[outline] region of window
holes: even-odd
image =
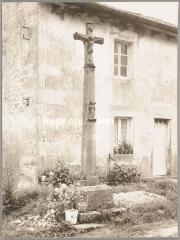
[[[123,142],[132,143],[131,130],[131,118],[129,117],[115,117],[115,143],[118,144],[122,144]]]
[[[122,42],[115,40],[114,43],[114,76],[117,76],[126,78],[128,77],[128,73],[129,55],[129,44],[124,42]]]
[[[154,123],[155,121],[155,126],[158,126],[167,125],[168,121],[169,120],[165,119],[155,118]]]

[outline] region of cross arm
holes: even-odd
[[[94,37],[94,42],[98,44],[104,44],[104,38],[96,37]]]
[[[84,41],[88,39],[88,37],[86,35],[82,34],[76,32],[76,33],[73,34],[74,40],[79,40]]]
[[[90,36],[83,34],[81,34],[77,32],[73,34],[74,40],[79,40],[84,41],[93,40],[95,44],[96,43],[99,44],[103,44],[104,43],[104,39],[103,38]]]

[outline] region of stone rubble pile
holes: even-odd
[[[14,221],[14,224],[18,226],[16,227],[22,227],[37,228],[42,228],[51,227],[55,225],[61,224],[57,222],[55,218],[55,213],[53,209],[49,210],[48,210],[46,214],[42,217],[40,215],[36,215],[34,216],[30,215],[26,216]]]
[[[141,205],[155,203],[159,203],[167,201],[168,200],[164,197],[163,196],[148,192],[142,191],[131,191],[133,192],[128,192],[114,193],[113,196],[113,202],[116,207],[119,206],[123,206],[128,208],[133,207],[137,205]]]

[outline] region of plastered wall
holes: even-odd
[[[81,138],[82,130],[81,119],[82,115],[84,50],[82,42],[74,40],[72,35],[76,32],[85,33],[85,23],[89,20],[94,22],[95,26],[94,32],[95,36],[104,37],[104,45],[94,45],[94,61],[96,68],[95,76],[96,84],[96,131],[97,170],[98,174],[106,174],[108,167],[108,154],[112,152],[114,144],[114,116],[121,116],[132,117],[133,127],[134,162],[142,168],[145,176],[152,176],[152,154],[153,144],[152,137],[154,118],[158,117],[169,119],[171,136],[169,153],[170,173],[174,175],[176,171],[177,140],[176,136],[177,128],[176,117],[177,43],[174,38],[155,32],[148,28],[138,28],[132,24],[123,29],[123,22],[118,26],[108,19],[103,20],[93,14],[81,13],[76,11],[69,13],[52,4],[32,3],[6,3],[3,7],[3,17],[4,21],[3,28],[3,162],[12,165],[11,169],[19,169],[19,165],[28,167],[21,172],[32,172],[30,176],[35,176],[46,168],[54,168],[58,160],[74,166],[80,165],[81,159]],[[131,61],[131,75],[129,81],[123,81],[113,76],[113,48],[114,38],[132,42]],[[30,40],[23,39],[23,25],[31,29]],[[13,176],[20,174],[19,170]]]
[[[73,37],[73,33],[77,31],[81,33],[85,33],[85,24],[88,20],[93,21],[95,25],[94,34],[99,37],[104,37],[104,45],[94,45],[94,62],[96,66],[96,89],[97,145],[96,149],[97,153],[97,171],[106,171],[107,167],[108,154],[111,153],[114,145],[114,116],[128,116],[133,118],[133,125],[134,161],[141,166],[146,176],[151,176],[152,172],[152,136],[154,120],[155,117],[161,117],[167,119],[171,119],[171,157],[172,165],[176,166],[174,160],[176,157],[176,84],[177,60],[176,56],[177,52],[176,40],[148,29],[139,29],[131,25],[128,29],[124,29],[113,26],[108,20],[103,21],[96,16],[76,12],[69,13],[51,5],[41,5],[40,10],[39,25],[44,31],[43,33],[39,32],[40,41],[39,46],[44,46],[44,57],[40,57],[40,65],[46,63],[46,71],[53,72],[56,76],[46,73],[38,80],[42,81],[42,92],[45,92],[43,100],[47,99],[51,104],[44,103],[43,105],[47,110],[53,113],[46,118],[48,119],[71,118],[73,122],[82,115],[83,64],[84,48],[81,41],[74,41]],[[54,133],[54,140],[50,144],[50,136],[46,142],[46,161],[49,162],[49,157],[62,159],[71,164],[80,164],[81,142],[81,126],[64,124],[64,126],[52,126],[52,130],[48,129],[50,135]],[[131,41],[133,46],[132,55],[132,59],[133,67],[131,77],[128,82],[113,77],[113,47],[114,39],[121,39]],[[55,108],[56,104],[58,105],[67,106],[67,111],[58,112]],[[74,138],[69,136],[73,133]],[[63,133],[64,139],[60,138]]]

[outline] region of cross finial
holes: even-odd
[[[86,24],[86,34],[90,36],[94,35],[93,34],[94,25],[93,22],[88,21]]]

